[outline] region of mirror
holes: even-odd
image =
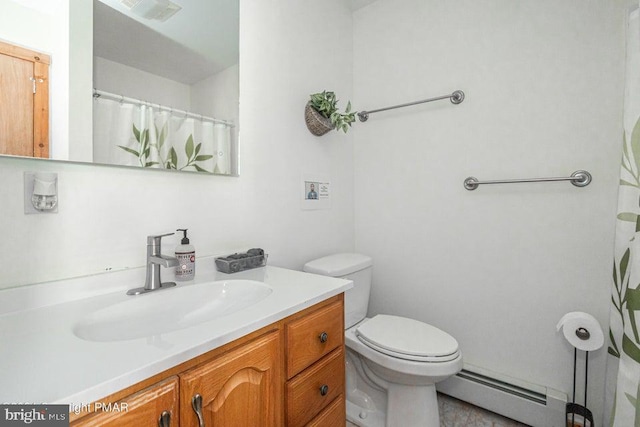
[[[239,86],[238,64],[239,0],[92,0],[0,0],[0,40],[50,56],[49,75],[48,153],[45,158],[107,164],[237,176],[238,114]],[[0,104],[0,123],[9,121],[3,108]],[[0,140],[0,155],[25,155],[5,151]],[[36,148],[42,141],[32,141]]]

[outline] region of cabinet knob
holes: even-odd
[[[320,387],[320,392],[321,396],[326,396],[328,394],[329,390],[329,386],[325,384]]]
[[[192,402],[192,407],[198,419],[199,425],[199,427],[205,427],[204,420],[202,412],[202,397],[200,394],[196,394],[192,397],[191,404]]]
[[[326,343],[328,339],[328,334],[326,332],[322,332],[319,336],[320,342],[322,343]]]
[[[158,427],[170,427],[170,420],[171,416],[169,411],[163,411],[158,420]]]

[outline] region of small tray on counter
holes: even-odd
[[[218,271],[229,274],[251,269],[265,266],[268,256],[261,248],[255,248],[243,253],[237,253],[221,257],[215,258],[216,267]]]

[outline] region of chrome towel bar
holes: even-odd
[[[587,171],[583,170],[579,170],[572,173],[570,177],[560,177],[538,178],[518,179],[496,180],[480,181],[474,177],[469,177],[464,180],[464,188],[470,191],[475,190],[480,184],[494,184],[515,183],[538,182],[565,181],[570,181],[574,186],[581,187],[587,186],[592,180],[592,175]]]
[[[427,99],[393,106],[389,107],[382,108],[374,110],[365,111],[361,111],[357,114],[361,122],[364,122],[368,120],[370,114],[383,111],[411,106],[424,103],[445,99],[450,99],[451,103],[455,104],[459,104],[464,101],[465,96],[464,92],[460,90],[456,90],[451,94]]]

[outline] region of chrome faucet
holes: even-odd
[[[173,233],[160,235],[152,235],[147,237],[147,247],[146,278],[144,287],[135,288],[127,291],[127,295],[135,295],[176,286],[176,282],[166,282],[162,283],[160,265],[166,268],[178,266],[178,260],[173,257],[161,254],[161,238],[175,234]]]

